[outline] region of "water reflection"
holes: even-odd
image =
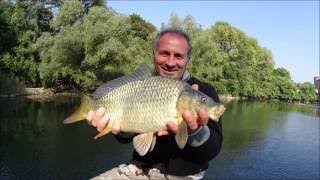
[[[1,144],[0,149],[0,178],[37,178],[64,179],[68,178],[79,179],[87,179],[130,159],[132,145],[123,145],[119,143],[110,135],[104,137],[96,141],[92,139],[96,133],[95,129],[88,126],[85,122],[66,125],[62,125],[62,120],[75,109],[79,101],[79,97],[54,97],[53,99],[37,101],[25,98],[0,99]],[[227,110],[223,117],[224,142],[222,151],[217,158],[213,161],[205,176],[207,179],[218,178],[319,178],[319,123],[318,106],[260,102],[245,102],[237,101],[226,104]]]
[[[302,178],[315,179],[319,178],[319,118],[316,114],[316,107],[308,105],[299,105],[279,103],[241,102],[233,102],[227,106],[229,111],[223,116],[224,138],[223,150],[216,160],[211,162],[211,166],[207,174],[206,178],[238,178],[242,179],[271,178]]]
[[[73,111],[76,106],[79,102],[79,98],[67,97],[57,97],[52,101],[36,101],[24,98],[12,99],[1,99],[1,144],[0,153],[1,177],[11,177],[50,178],[66,178],[87,179],[96,175],[114,166],[123,159],[129,159],[130,147],[125,147],[117,142],[110,136],[100,141],[94,141],[93,136],[97,133],[94,129],[89,127],[86,123],[80,123],[68,126],[63,125],[62,122],[66,115]],[[120,155],[114,158],[115,153]]]

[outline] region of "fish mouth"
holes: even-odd
[[[210,109],[208,113],[209,118],[217,122],[219,122],[219,118],[221,117],[224,112],[226,108],[222,105],[217,105],[219,106],[216,106]]]

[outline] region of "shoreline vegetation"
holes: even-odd
[[[84,93],[76,89],[69,89],[58,91],[52,88],[48,88],[40,87],[38,88],[23,88],[22,91],[18,92],[6,93],[0,93],[0,98],[7,98],[26,97],[35,100],[48,100],[53,98],[57,96],[68,96],[77,97]],[[246,100],[267,101],[280,102],[284,102],[298,104],[319,104],[320,102],[319,101],[311,102],[290,101],[286,100],[272,99],[265,99],[263,100],[261,99],[244,97],[234,96],[227,94],[222,94],[218,96],[220,97],[221,102],[225,103],[231,101]]]

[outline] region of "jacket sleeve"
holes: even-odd
[[[221,116],[218,122],[209,119],[209,121],[207,125],[209,134],[207,140],[200,145],[195,147],[188,144],[184,150],[183,151],[185,158],[190,160],[192,161],[201,162],[208,161],[212,159],[218,155],[221,149],[222,145],[223,138],[222,133],[222,119]],[[215,101],[219,103],[220,101],[219,97],[214,88],[209,85],[205,84],[199,86],[199,90],[203,92],[209,96]]]
[[[183,151],[183,153],[186,159],[188,159],[192,161],[201,162],[210,160],[217,156],[220,151],[222,144],[223,137],[222,136],[221,125],[221,121],[218,122],[220,123],[216,123],[212,121],[210,121],[207,125],[210,132],[210,134],[208,140],[201,145],[197,147],[190,146],[189,143]]]

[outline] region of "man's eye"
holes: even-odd
[[[175,57],[175,58],[179,60],[183,60],[184,58],[184,56],[180,54],[176,54]]]
[[[183,57],[179,56],[175,57],[179,60],[183,60]]]
[[[168,53],[164,52],[163,52],[158,53],[162,56],[168,56]]]

